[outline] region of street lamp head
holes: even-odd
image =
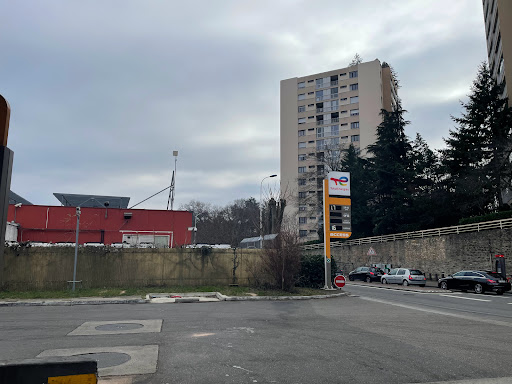
[[[268,176],[272,178],[273,177],[277,177],[277,174],[273,174],[273,175]]]

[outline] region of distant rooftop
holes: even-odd
[[[52,194],[58,199],[63,206],[77,207],[78,206],[82,207],[101,208],[105,207],[105,203],[108,202],[108,208],[114,208],[127,209],[130,197],[111,196],[91,195],[76,194],[56,193]]]
[[[12,191],[9,191],[9,204],[16,204],[20,203],[26,205],[33,205],[32,203],[20,196]]]

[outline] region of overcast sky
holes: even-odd
[[[175,208],[193,199],[223,205],[238,198],[259,197],[261,178],[279,171],[279,80],[346,67],[357,51],[366,62],[377,59],[390,63],[398,74],[402,88],[398,91],[411,123],[407,132],[412,139],[419,131],[433,149],[439,149],[453,124],[449,117],[461,113],[459,101],[467,95],[480,63],[487,59],[481,0],[324,0],[253,0],[152,1],[148,0],[57,0],[23,1],[0,0],[0,92],[11,104],[9,147],[15,152],[11,189],[35,204],[59,205],[52,192],[130,196],[132,205],[169,185],[174,162],[171,151],[178,150]],[[139,207],[165,209],[168,195],[164,193]],[[276,186],[278,179],[265,180],[265,185]]]

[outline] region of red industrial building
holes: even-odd
[[[176,247],[191,244],[191,237],[193,233],[189,229],[192,225],[192,213],[187,211],[149,210],[102,207],[82,207],[81,211],[79,231],[79,243],[101,243],[108,245],[115,243],[126,243],[130,244],[151,243],[159,247]],[[50,243],[74,243],[76,234],[76,208],[71,206],[46,206],[18,204],[9,205],[8,221],[18,223],[18,242],[28,241]]]

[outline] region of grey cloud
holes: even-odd
[[[376,58],[389,62],[397,69],[402,81],[401,95],[412,120],[411,130],[419,130],[434,148],[451,126],[449,116],[460,112],[456,97],[473,78],[480,60],[485,59],[485,39],[480,5],[465,0],[431,1],[427,10],[424,1],[268,1],[232,1],[146,2],[120,1],[59,1],[31,4],[30,10],[18,2],[5,2],[4,7],[10,17],[0,23],[0,44],[9,53],[0,63],[0,91],[10,102],[13,110],[9,145],[15,152],[13,190],[36,203],[55,203],[52,191],[128,195],[136,202],[165,187],[169,182],[173,165],[172,150],[179,149],[177,204],[197,198],[219,204],[251,196],[258,198],[261,178],[279,171],[279,80],[345,66],[357,50],[366,61]],[[167,198],[165,193],[143,206],[155,208],[166,206]],[[439,90],[450,97],[430,103],[423,96]]]

